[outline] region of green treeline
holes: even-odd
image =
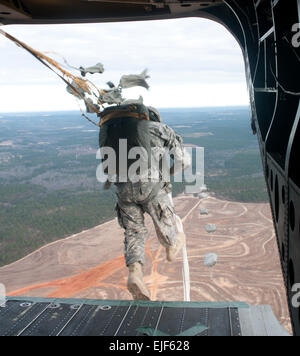
[[[48,193],[42,192],[40,187],[28,185],[2,185],[0,189],[1,198],[0,207],[0,265],[4,265],[16,260],[24,256],[45,244],[95,226],[115,217],[114,212],[115,199],[111,191],[99,192],[89,192],[59,191]]]

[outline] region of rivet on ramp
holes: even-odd
[[[20,304],[20,306],[26,308],[24,307],[28,307],[32,305],[32,303],[28,302],[24,302]]]
[[[100,309],[101,310],[105,310],[103,311],[107,310],[110,310],[111,308],[111,306],[109,305],[103,305],[105,306],[101,306]]]
[[[73,306],[72,304],[70,308],[76,310],[80,308],[81,306],[81,304],[74,304]]]

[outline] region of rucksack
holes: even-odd
[[[121,151],[121,157],[124,157],[124,151],[126,149],[127,157],[123,159],[127,159],[127,170],[135,162],[139,159],[146,160],[145,168],[149,169],[151,166],[151,137],[149,131],[149,112],[146,106],[139,104],[131,104],[127,105],[121,105],[107,108],[100,114],[101,118],[100,125],[101,126],[99,139],[100,149],[103,147],[110,147],[115,151],[116,157],[116,174],[120,176],[120,149]],[[145,150],[142,151],[142,157],[139,155],[135,158],[128,159],[128,154],[133,147],[141,147]],[[145,173],[137,171],[138,174]],[[103,172],[107,174],[107,170]],[[128,178],[128,170],[126,174]]]

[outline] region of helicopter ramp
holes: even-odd
[[[172,302],[120,301],[81,299],[56,299],[9,297],[0,307],[0,336],[7,336],[152,336],[254,336],[258,335],[265,336],[285,336],[289,335],[278,322],[269,306],[250,306],[244,303]]]

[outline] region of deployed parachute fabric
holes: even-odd
[[[124,75],[121,77],[119,86],[123,88],[123,89],[130,88],[137,86],[141,86],[147,89],[149,89],[149,86],[147,82],[145,80],[151,77],[147,75],[147,69],[146,69],[139,75]]]
[[[90,95],[94,94],[91,87],[92,87],[98,91],[100,97],[100,92],[94,84],[87,80],[84,80],[80,78],[75,76],[59,66],[57,62],[44,54],[32,48],[26,44],[20,41],[11,35],[4,31],[0,29],[0,33],[13,42],[19,47],[23,48],[37,59],[48,68],[61,78],[68,86],[74,95],[84,100],[87,107],[94,113],[94,109],[89,102],[84,96],[83,93],[86,93]],[[102,104],[97,97],[98,104],[102,106]],[[88,120],[96,125],[98,125],[89,119]],[[62,73],[62,75],[57,72],[56,70]],[[82,115],[87,118],[84,114]],[[80,88],[81,90],[77,89]]]
[[[209,214],[209,210],[204,208],[203,208],[201,209],[200,210],[200,215],[208,215]]]
[[[27,45],[6,32],[0,29],[0,33],[20,47],[24,49],[32,55],[48,68],[61,78],[67,85],[67,91],[73,95],[78,99],[84,100],[87,110],[86,112],[99,114],[99,106],[103,106],[104,103],[111,105],[114,104],[120,105],[127,100],[122,98],[122,89],[131,88],[136,86],[140,86],[149,89],[149,85],[146,81],[147,78],[151,78],[147,75],[147,68],[140,74],[123,75],[120,80],[119,86],[117,88],[112,82],[108,82],[109,89],[105,89],[99,90],[91,81],[78,77],[63,69],[63,65],[51,58]],[[71,68],[80,71],[82,76],[84,76],[88,73],[92,74],[104,72],[104,67],[101,62],[91,67],[84,68],[84,67],[77,68],[69,65],[67,61],[62,57],[66,65]],[[93,124],[98,125],[84,114],[82,110],[81,111],[83,116]],[[96,104],[89,98],[85,96],[88,95],[93,96],[96,100]]]
[[[206,193],[200,193],[198,196],[199,198],[204,199],[208,197],[209,195]]]
[[[84,78],[87,73],[92,74],[98,73],[102,74],[104,71],[104,67],[102,63],[97,63],[96,65],[89,67],[85,68],[81,66],[79,69],[81,73],[81,74]]]
[[[213,253],[209,253],[205,255],[204,260],[204,265],[209,267],[213,267],[217,262],[218,261],[218,257],[217,254]]]
[[[101,99],[103,103],[106,103],[110,105],[115,104],[120,104],[124,102],[124,100],[122,97],[120,89],[114,87],[114,88],[106,90],[104,90],[104,89],[100,91],[101,95]]]
[[[205,228],[208,233],[212,233],[216,231],[216,225],[214,224],[207,224],[205,227]]]
[[[101,102],[111,105],[115,104],[120,105],[132,103],[143,104],[143,98],[140,96],[138,100],[132,99],[126,99],[122,97],[122,90],[125,89],[134,87],[139,86],[149,89],[149,85],[146,81],[147,78],[151,78],[147,74],[147,68],[141,74],[135,75],[137,74],[123,75],[121,78],[118,86],[117,87],[110,81],[106,83],[109,87],[109,89],[104,89],[100,90],[101,98]],[[94,67],[92,67],[85,69],[87,70]],[[93,72],[88,72],[91,73]]]
[[[125,99],[122,103],[122,105],[133,104],[143,105],[143,97],[141,96],[140,95],[138,99]],[[149,107],[148,108],[149,110]]]

